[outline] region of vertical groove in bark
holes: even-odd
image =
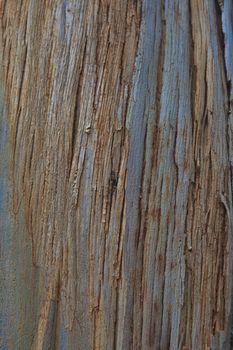
[[[2,129],[8,129],[10,148],[6,146],[6,130],[1,135],[1,148],[7,153],[8,163],[1,173],[4,180],[0,184],[7,187],[2,197],[5,202],[12,190],[12,218],[2,219],[7,207],[1,207],[1,218],[5,233],[9,221],[15,227],[10,240],[22,241],[17,251],[11,248],[9,254],[15,266],[20,256],[20,249],[32,255],[31,267],[24,270],[24,266],[15,268],[17,295],[22,288],[19,281],[22,275],[34,276],[32,291],[38,287],[38,294],[30,299],[33,305],[35,329],[18,347],[40,349],[203,349],[211,346],[215,349],[231,347],[233,298],[232,293],[232,173],[233,155],[232,132],[232,90],[233,6],[231,2],[197,1],[108,0],[10,1],[2,0],[0,5],[1,23],[1,52],[2,60],[1,85],[4,93]],[[16,348],[16,340],[12,338],[6,321],[3,332],[10,349]],[[20,321],[11,319],[13,314],[6,316],[15,324],[14,328],[20,332]],[[8,259],[4,271],[12,271]],[[30,330],[28,318],[22,330]],[[5,179],[10,174],[10,186]],[[1,157],[1,165],[6,161]]]

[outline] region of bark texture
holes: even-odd
[[[1,35],[0,126],[0,177],[1,273],[0,350],[26,350],[147,349],[164,350],[233,349],[233,231],[232,182],[233,152],[232,134],[233,74],[233,4],[231,0],[155,0],[0,0]]]

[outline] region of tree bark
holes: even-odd
[[[0,179],[1,274],[0,349],[8,350],[144,349],[184,349],[233,349],[233,239],[232,175],[233,159],[232,129],[233,27],[233,1],[195,0],[190,1],[174,0],[0,0],[1,35],[0,126]]]

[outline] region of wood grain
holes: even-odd
[[[233,14],[233,1],[127,0],[0,0],[1,36],[1,60],[0,179],[1,274],[0,348],[26,350],[69,349],[162,349],[231,349],[233,321],[232,186],[233,146],[232,142]]]

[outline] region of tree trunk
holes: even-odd
[[[167,350],[232,349],[233,319],[233,226],[232,181],[233,153],[232,135],[233,21],[233,4],[231,0],[218,1],[210,0],[56,0],[0,0],[1,28],[1,50],[0,189],[1,271],[0,349],[5,350],[23,350],[156,349]]]

